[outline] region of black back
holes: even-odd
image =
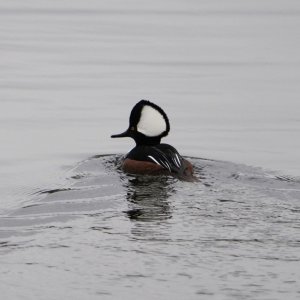
[[[125,158],[141,161],[146,161],[151,162],[157,164],[161,166],[165,169],[172,173],[179,174],[183,174],[185,167],[184,161],[183,159],[175,148],[170,145],[166,144],[158,144],[153,146],[143,145],[138,145],[134,148],[127,154]]]

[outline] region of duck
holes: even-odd
[[[183,158],[173,146],[165,143],[161,143],[161,139],[167,136],[170,130],[170,123],[167,115],[162,108],[148,100],[140,100],[132,109],[129,119],[129,127],[123,133],[111,135],[111,138],[122,138],[127,137],[132,138],[135,142],[136,146],[125,155],[121,163],[121,167],[124,173],[146,175],[170,175],[185,180],[191,181],[195,180],[193,166],[187,159]]]

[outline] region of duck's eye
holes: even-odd
[[[133,126],[129,129],[132,131],[136,130],[135,129],[135,127]]]

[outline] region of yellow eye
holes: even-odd
[[[132,131],[136,130],[135,129],[133,126],[129,129]]]

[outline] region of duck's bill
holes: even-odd
[[[130,137],[128,130],[126,130],[126,131],[120,134],[111,135],[111,138],[119,138],[126,137]]]

